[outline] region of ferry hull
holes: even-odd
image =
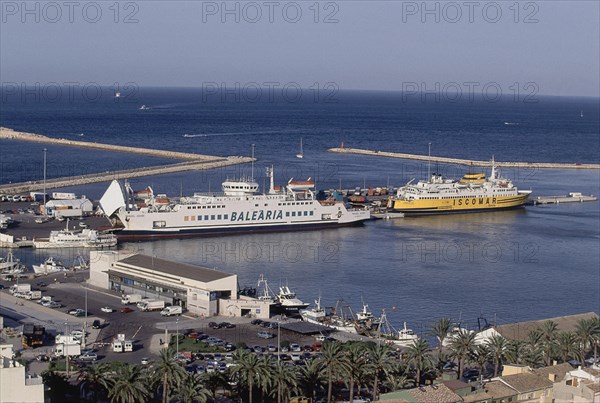
[[[402,213],[406,216],[443,214],[462,213],[469,213],[486,212],[511,209],[520,207],[526,204],[529,197],[529,193],[512,196],[466,198],[462,199],[416,200],[407,201],[403,200],[392,200],[389,211],[394,212]]]
[[[165,239],[177,239],[193,237],[233,235],[255,233],[284,232],[311,230],[329,229],[362,225],[364,221],[356,221],[347,223],[331,222],[328,223],[324,222],[301,224],[270,225],[241,227],[241,226],[213,228],[209,227],[172,230],[150,231],[135,231],[124,229],[116,231],[115,234],[120,242]]]

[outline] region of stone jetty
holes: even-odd
[[[183,162],[159,166],[143,167],[132,169],[89,174],[85,175],[48,179],[47,178],[45,188],[50,189],[73,186],[77,186],[120,179],[158,175],[191,170],[207,170],[252,162],[254,158],[237,156],[222,157],[189,153],[106,144],[50,138],[46,136],[16,131],[5,128],[0,128],[0,140],[6,140],[27,141],[85,148],[98,149],[106,151],[123,152],[134,154],[141,154],[156,157],[184,160]],[[40,190],[44,189],[44,182],[41,180],[0,185],[0,194],[16,194]]]
[[[329,152],[350,154],[354,154],[383,157],[415,160],[436,162],[448,164],[471,166],[490,167],[491,161],[483,161],[463,159],[431,156],[402,153],[379,151],[375,151],[363,149],[347,148],[330,148]],[[562,169],[600,169],[600,164],[588,163],[571,163],[517,162],[501,162],[495,161],[496,167],[527,168]]]

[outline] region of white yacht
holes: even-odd
[[[97,248],[114,247],[117,243],[117,237],[113,234],[101,234],[96,230],[86,228],[82,230],[69,230],[68,218],[65,230],[51,231],[48,239],[35,239],[33,242],[35,248],[45,249],[52,248]]]
[[[38,265],[32,265],[35,274],[49,274],[59,272],[67,271],[67,268],[64,267],[62,263],[57,261],[51,256],[46,259],[42,264]]]

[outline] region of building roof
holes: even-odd
[[[494,381],[487,382],[484,386],[488,394],[494,399],[504,398],[517,395],[518,394],[516,390],[510,387],[504,383],[495,379]]]
[[[600,393],[600,384],[597,383],[589,380],[585,380],[580,383],[595,393]]]
[[[116,269],[123,265],[127,265],[155,271],[176,276],[180,278],[185,278],[200,281],[206,283],[230,277],[235,275],[199,266],[193,265],[161,259],[141,254],[136,254],[118,261],[114,264]]]
[[[300,322],[281,323],[280,328],[294,332],[306,335],[322,333],[330,333],[333,329],[325,326],[309,322],[299,321]]]
[[[442,383],[451,390],[454,391],[461,389],[471,388],[471,385],[468,384],[460,380],[449,380],[442,382]]]
[[[581,369],[585,372],[586,372],[591,375],[595,377],[599,377],[600,375],[600,370],[594,368],[588,367],[584,368]]]
[[[530,373],[520,373],[522,374],[517,374],[505,376],[499,378],[508,385],[515,390],[520,393],[524,393],[531,392],[548,388],[552,388],[553,384],[549,379],[536,374]]]
[[[532,370],[534,371],[532,372],[548,379],[549,379],[549,374],[553,374],[556,375],[555,382],[561,382],[565,377],[567,373],[573,370],[573,367],[568,363],[563,363],[555,365],[540,368]]]
[[[583,319],[589,319],[598,317],[598,315],[594,312],[585,313],[558,317],[532,321],[522,322],[497,326],[495,327],[496,331],[506,338],[512,340],[525,340],[529,332],[537,328],[541,328],[544,322],[551,320],[556,323],[559,331],[568,332],[575,331],[577,322]]]
[[[463,396],[462,395],[463,402],[468,403],[475,403],[477,402],[488,401],[493,398],[492,396],[485,391],[477,391],[470,394]]]
[[[441,402],[445,403],[462,402],[462,398],[447,387],[443,384],[439,384],[423,387],[415,388],[408,390],[409,394],[414,398],[416,402],[428,403],[433,402]]]

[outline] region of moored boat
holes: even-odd
[[[49,274],[59,272],[67,271],[68,269],[60,262],[55,260],[54,257],[50,256],[43,263],[39,265],[32,265],[35,274]]]
[[[395,196],[388,199],[388,211],[410,215],[422,215],[446,213],[462,213],[499,210],[518,207],[526,204],[531,193],[529,190],[518,190],[510,180],[499,176],[493,159],[491,165],[491,173],[488,178],[483,172],[465,174],[459,181],[444,178],[441,174],[433,173],[427,181],[420,181],[414,185],[412,180],[398,190]]]
[[[34,239],[33,244],[35,248],[45,249],[50,248],[97,248],[112,247],[117,244],[117,239],[115,235],[111,234],[101,234],[96,230],[86,228],[82,230],[70,230],[68,224],[68,219],[65,230],[51,231],[48,239]]]

